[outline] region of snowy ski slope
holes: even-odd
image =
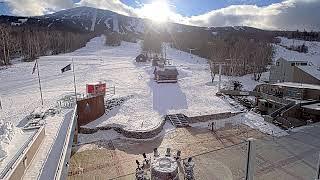
[[[121,97],[131,95],[134,96],[125,102],[121,107],[91,124],[94,126],[102,126],[108,124],[112,124],[116,126],[121,126],[127,129],[145,130],[157,126],[161,121],[163,115],[171,113],[184,113],[188,115],[209,114],[230,111],[234,111],[231,107],[214,95],[217,91],[217,86],[210,86],[206,85],[210,80],[210,74],[206,62],[206,60],[195,56],[191,56],[187,53],[168,48],[168,58],[172,59],[172,64],[176,65],[180,74],[178,84],[156,84],[153,80],[153,68],[150,64],[137,64],[133,61],[140,51],[140,45],[137,43],[131,43],[123,42],[120,47],[106,47],[104,44],[104,36],[93,39],[83,48],[71,53],[52,56],[48,56],[42,57],[38,60],[39,64],[42,86],[45,103],[45,107],[53,106],[58,99],[64,94],[73,93],[73,79],[71,70],[62,74],[59,70],[70,63],[74,60],[75,66],[76,80],[78,92],[85,93],[85,87],[86,83],[101,81],[106,82],[108,86],[116,86],[116,97]],[[16,124],[25,116],[40,105],[40,99],[37,76],[36,74],[31,74],[34,62],[15,64],[7,69],[0,71],[0,93],[3,109],[0,113],[2,120],[9,120]]]
[[[73,93],[73,78],[72,71],[61,73],[60,69],[71,63],[74,59],[76,77],[77,91],[81,93],[85,93],[86,84],[99,81],[106,82],[108,86],[115,86],[116,92],[115,96],[107,96],[107,98],[126,97],[131,97],[120,106],[95,121],[88,124],[87,127],[112,126],[121,127],[127,130],[133,130],[140,131],[153,129],[162,122],[163,114],[183,113],[188,116],[204,115],[238,110],[231,106],[225,101],[214,95],[217,91],[218,78],[215,78],[215,82],[211,84],[211,77],[207,63],[205,59],[174,49],[167,47],[167,55],[171,64],[177,67],[179,74],[179,81],[175,84],[158,84],[153,81],[153,68],[150,63],[145,63],[139,64],[134,61],[135,57],[140,53],[140,47],[139,43],[132,43],[122,42],[122,45],[118,47],[108,47],[104,45],[105,37],[101,36],[92,39],[85,47],[70,53],[52,56],[39,57],[39,64],[44,100],[44,109],[55,105],[56,101],[64,95]],[[37,75],[31,73],[35,62],[19,62],[6,69],[0,70],[0,96],[3,108],[0,112],[0,120],[8,121],[12,122],[15,126],[27,115],[40,105],[40,98]],[[257,122],[254,128],[263,129]],[[231,79],[223,76],[222,80],[227,81]],[[247,118],[254,123],[256,118]],[[254,86],[250,84],[250,89]]]

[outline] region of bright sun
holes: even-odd
[[[169,19],[171,12],[170,8],[168,4],[165,0],[156,0],[149,4],[144,4],[142,8],[141,7],[141,12],[142,16],[143,16],[156,22],[162,23],[167,21]]]

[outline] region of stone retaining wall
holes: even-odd
[[[148,139],[152,138],[156,136],[162,131],[163,127],[164,123],[165,125],[165,120],[163,120],[161,124],[157,127],[151,130],[145,131],[131,131],[125,130],[121,128],[113,128],[114,130],[128,138],[143,139]]]
[[[143,139],[148,139],[152,138],[156,136],[161,132],[166,121],[163,119],[159,126],[155,127],[154,129],[143,131],[134,131],[126,130],[120,127],[116,127],[106,126],[93,128],[81,127],[79,129],[79,133],[86,134],[92,134],[97,132],[100,130],[108,130],[113,129],[117,132],[128,138]],[[222,113],[207,115],[197,116],[191,117],[187,117],[189,123],[207,122],[211,120],[226,119],[242,113],[243,112],[234,112],[236,113],[229,112],[225,112],[227,113]]]
[[[159,126],[154,128],[154,129],[143,131],[132,131],[126,130],[122,128],[118,127],[114,127],[106,126],[93,128],[81,127],[79,129],[79,133],[86,134],[92,134],[97,132],[100,130],[108,130],[113,129],[117,132],[128,138],[143,139],[147,139],[152,138],[158,135],[162,130],[165,123],[165,122],[164,118],[163,120],[159,125]]]
[[[100,130],[108,130],[112,129],[112,127],[106,126],[93,128],[89,128],[81,126],[79,129],[79,133],[84,134],[92,134],[98,132]]]

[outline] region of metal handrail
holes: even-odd
[[[50,154],[50,152],[51,152],[54,145],[54,142],[53,142],[49,149],[49,150],[45,158],[45,160],[46,162],[48,158]],[[38,179],[39,180],[41,175],[41,171],[42,172],[44,168],[45,162],[44,162],[41,167],[39,171],[39,173],[36,179]],[[59,126],[59,131],[62,126],[63,122],[63,121],[62,121]],[[57,135],[58,137],[58,132]],[[55,138],[57,138],[56,136]]]
[[[3,179],[12,168],[13,170],[13,166],[20,157],[24,152],[24,151],[29,145],[33,140],[34,138],[38,133],[40,128],[33,134],[28,139],[18,151],[12,158],[9,162],[0,173],[0,178]]]
[[[75,120],[77,117],[77,105],[75,105],[75,106],[71,121],[70,121],[67,131],[66,137],[64,141],[63,149],[59,159],[58,165],[56,170],[54,179],[56,179],[60,177],[61,177],[61,174],[63,169],[62,165],[63,167],[64,157],[65,156],[68,146],[68,142],[69,144],[68,138],[70,141],[70,138],[71,130],[74,124]]]

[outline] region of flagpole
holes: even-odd
[[[72,70],[73,68],[73,74],[74,84],[74,88],[76,101],[77,104],[77,96],[76,85],[76,81],[74,67],[74,62],[72,57],[72,62],[73,66]]]
[[[37,58],[36,60],[37,71],[38,77],[39,87],[41,99],[41,103],[43,106],[44,102],[43,104],[43,98],[41,84],[40,75],[38,63]]]

